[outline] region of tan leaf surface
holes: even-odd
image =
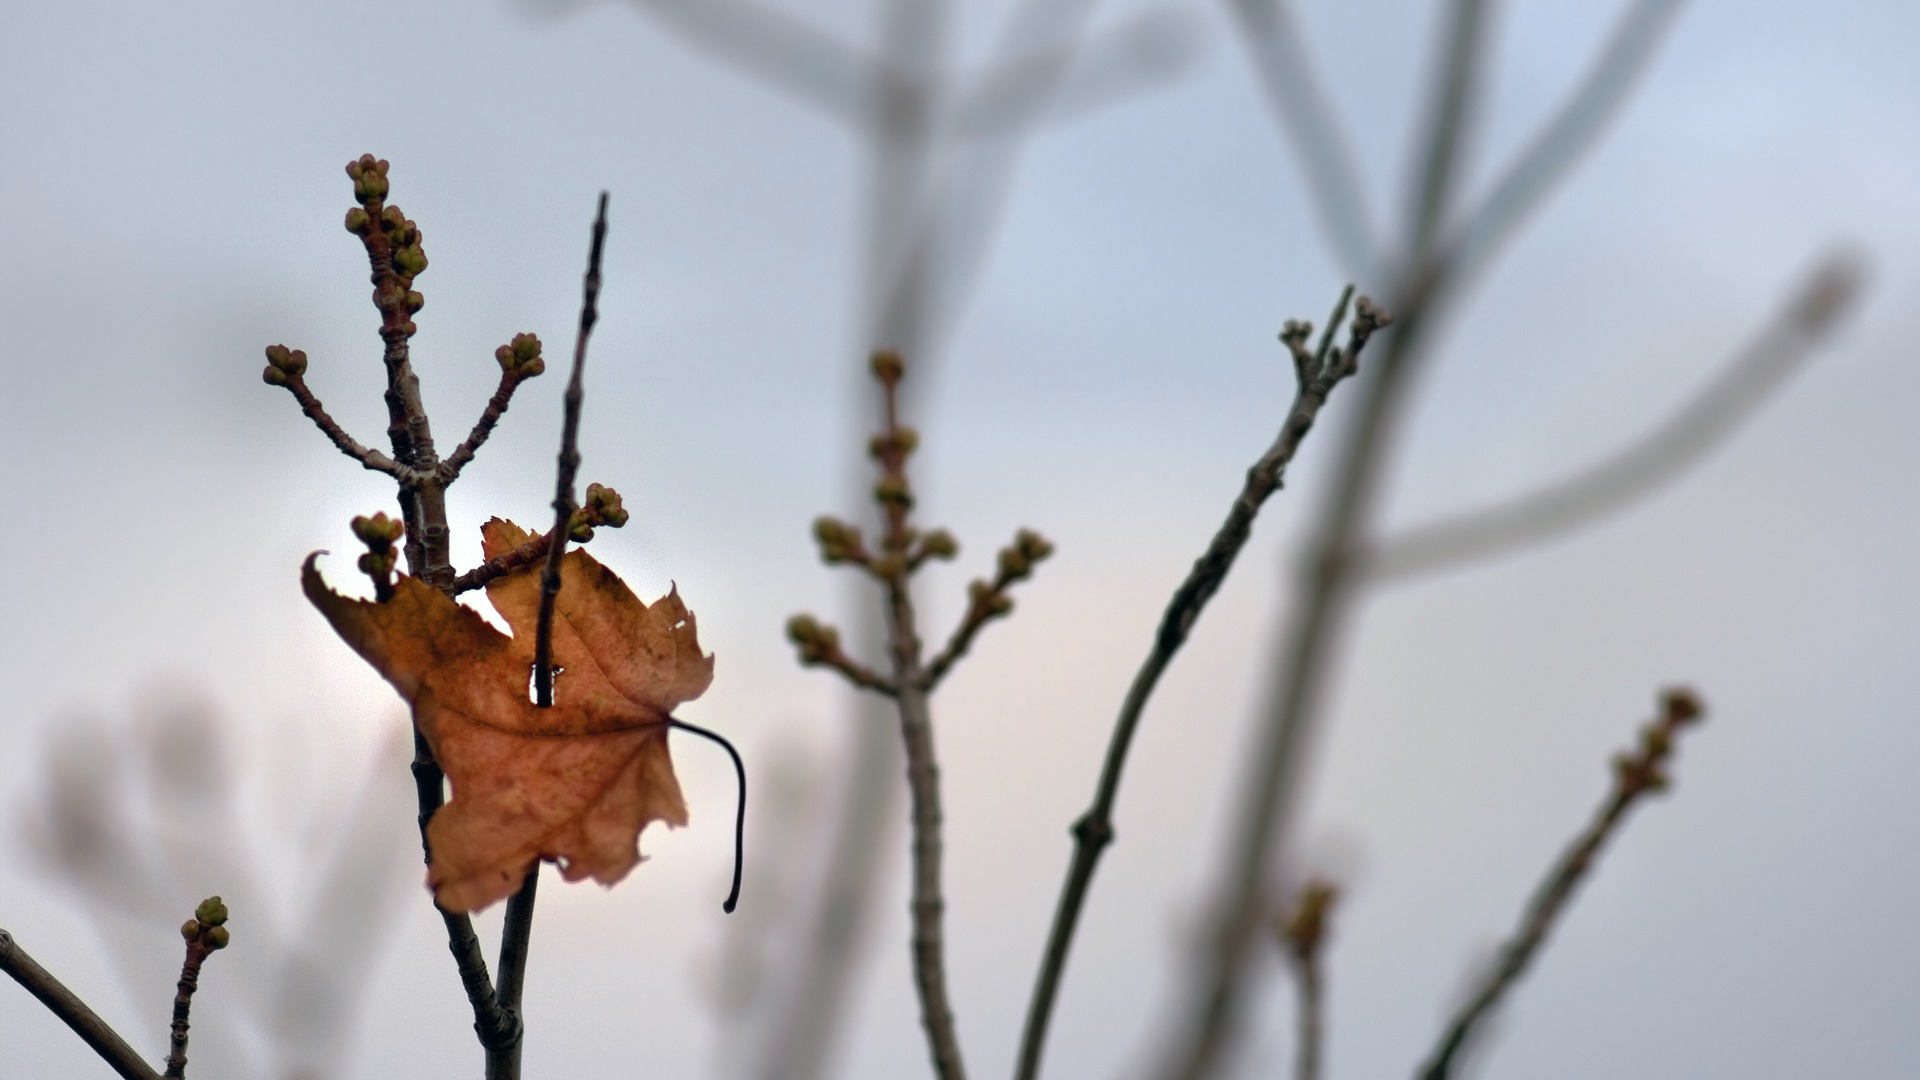
[[[489,600],[513,630],[510,637],[433,587],[401,575],[392,598],[383,604],[344,597],[327,588],[310,556],[302,570],[303,589],[339,634],[401,692],[451,783],[452,795],[427,829],[432,858],[427,882],[449,911],[473,911],[513,894],[539,858],[555,860],[568,881],[589,877],[607,886],[620,880],[639,862],[638,834],[655,819],[683,827],[689,819],[668,753],[666,718],[675,706],[699,696],[711,682],[713,660],[698,648],[694,616],[673,591],[650,606],[640,601],[620,579],[582,550],[564,555],[552,639],[553,663],[564,671],[555,681],[553,708],[536,708],[529,695],[540,588],[538,569],[497,579],[487,587]],[[527,540],[527,532],[495,518],[482,529],[489,559]]]

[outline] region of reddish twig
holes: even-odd
[[[549,549],[549,534],[537,534],[513,549],[488,560],[470,570],[455,577],[448,591],[455,595],[483,587],[497,578],[525,570],[544,561]]]
[[[1660,715],[1642,730],[1638,747],[1615,758],[1613,789],[1591,822],[1559,858],[1532,897],[1512,938],[1502,948],[1497,962],[1446,1029],[1434,1051],[1419,1073],[1421,1080],[1445,1080],[1478,1023],[1496,1007],[1507,990],[1524,974],[1608,839],[1617,831],[1629,809],[1643,796],[1667,790],[1671,782],[1666,770],[1679,731],[1701,720],[1705,710],[1697,696],[1687,689],[1672,689],[1662,694]]]
[[[1359,356],[1373,333],[1391,320],[1363,297],[1358,302],[1345,349],[1334,349],[1333,341],[1354,292],[1350,285],[1338,302],[1316,350],[1308,351],[1309,324],[1289,320],[1281,335],[1296,369],[1296,394],[1274,443],[1247,472],[1245,483],[1218,532],[1170,600],[1149,653],[1130,686],[1115,723],[1092,805],[1073,825],[1074,851],[1058,904],[1027,1017],[1017,1075],[1022,1080],[1037,1077],[1053,1005],[1086,896],[1102,853],[1114,838],[1112,813],[1130,746],[1149,697],[1251,535],[1252,524],[1263,503],[1282,486],[1286,470],[1335,386],[1358,370]]]
[[[520,384],[543,373],[545,369],[539,338],[530,333],[516,335],[510,343],[499,347],[494,354],[502,369],[501,379],[496,390],[470,434],[439,467],[441,483],[450,485],[487,439],[507,409],[514,392]]]
[[[191,1004],[202,964],[212,952],[225,948],[229,940],[229,932],[225,927],[229,912],[219,897],[214,895],[201,903],[195,912],[195,916],[184,923],[180,930],[186,944],[186,952],[177,986],[171,1026],[170,1053],[166,1061],[165,1080],[184,1080]]]
[[[162,1080],[161,1074],[155,1070],[116,1032],[74,993],[42,967],[20,947],[10,933],[0,929],[0,969],[14,979],[71,1029],[124,1080]]]
[[[406,481],[406,471],[392,457],[364,446],[345,432],[323,407],[303,380],[308,358],[304,352],[276,344],[265,349],[268,364],[263,373],[263,380],[270,385],[284,386],[292,394],[302,411],[343,454],[361,463],[363,467]]]

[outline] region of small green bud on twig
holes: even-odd
[[[522,379],[536,377],[545,371],[541,340],[532,333],[516,334],[510,342],[496,349],[495,356],[505,373]]]
[[[884,382],[894,382],[902,378],[904,373],[904,362],[898,353],[890,350],[884,350],[873,353],[869,364],[875,376]]]
[[[270,345],[264,351],[269,366],[263,371],[263,380],[270,385],[284,385],[302,376],[307,367],[307,357],[303,350],[289,350],[285,345]]]
[[[196,909],[195,918],[201,922],[213,927],[221,927],[228,921],[229,913],[220,896],[216,895],[205,899]]]

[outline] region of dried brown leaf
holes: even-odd
[[[689,818],[668,754],[668,715],[677,705],[700,695],[711,682],[713,659],[699,649],[694,618],[674,591],[649,606],[593,557],[578,549],[563,556],[552,638],[553,663],[563,672],[555,681],[553,707],[537,708],[528,695],[540,593],[537,570],[504,576],[487,585],[488,598],[514,633],[504,635],[471,610],[417,579],[401,576],[386,603],[341,597],[325,585],[310,555],[302,571],[303,589],[341,636],[400,692],[451,783],[452,795],[427,830],[432,856],[428,880],[443,908],[458,912],[477,910],[514,893],[538,859],[554,860],[568,881],[590,877],[606,886],[619,881],[639,862],[638,835],[655,819],[683,827]],[[526,531],[495,518],[482,529],[486,556],[493,557],[527,540]]]

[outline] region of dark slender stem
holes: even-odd
[[[1338,302],[1318,349],[1309,354],[1304,347],[1305,328],[1294,323],[1283,336],[1295,356],[1297,392],[1276,440],[1247,473],[1245,484],[1211,543],[1170,600],[1147,658],[1133,680],[1117,717],[1092,804],[1071,828],[1074,849],[1029,1007],[1016,1075],[1023,1080],[1038,1076],[1052,1009],[1080,916],[1101,855],[1114,838],[1112,814],[1131,744],[1149,697],[1251,535],[1253,522],[1263,503],[1282,486],[1284,474],[1334,387],[1357,370],[1359,354],[1384,317],[1363,300],[1360,314],[1353,322],[1346,350],[1332,350],[1331,343],[1353,293],[1349,286]]]
[[[1614,785],[1593,819],[1561,855],[1532,896],[1512,937],[1501,949],[1498,962],[1483,976],[1476,990],[1446,1028],[1432,1055],[1418,1073],[1420,1080],[1446,1080],[1481,1020],[1496,1007],[1508,989],[1524,974],[1608,840],[1620,827],[1628,810],[1645,795],[1663,792],[1671,785],[1665,770],[1680,729],[1698,722],[1704,712],[1701,703],[1689,690],[1670,690],[1663,695],[1661,715],[1642,730],[1640,746],[1614,760]]]
[[[576,508],[573,491],[580,461],[578,433],[583,401],[583,370],[588,341],[596,320],[601,261],[607,225],[608,194],[601,192],[594,221],[581,316],[569,381],[564,398],[564,417],[554,503],[555,523],[546,546],[534,660],[535,704],[543,709],[553,706],[552,634],[555,604],[561,583],[560,565],[566,546],[570,521]],[[487,1080],[518,1080],[524,1025],[520,1009],[540,864],[534,863],[519,891],[509,900],[502,937],[496,996],[498,1008],[515,1021],[516,1036],[511,1045],[488,1053]]]
[[[161,1075],[149,1065],[96,1013],[22,949],[8,931],[0,930],[0,967],[71,1029],[124,1080],[162,1080]]]
[[[741,890],[744,855],[744,831],[747,791],[747,777],[742,758],[731,742],[716,732],[670,717],[667,721],[671,727],[705,738],[719,745],[729,754],[736,771],[738,794],[734,835],[734,855],[732,879],[729,894],[723,902],[723,912],[732,914],[736,908]]]

